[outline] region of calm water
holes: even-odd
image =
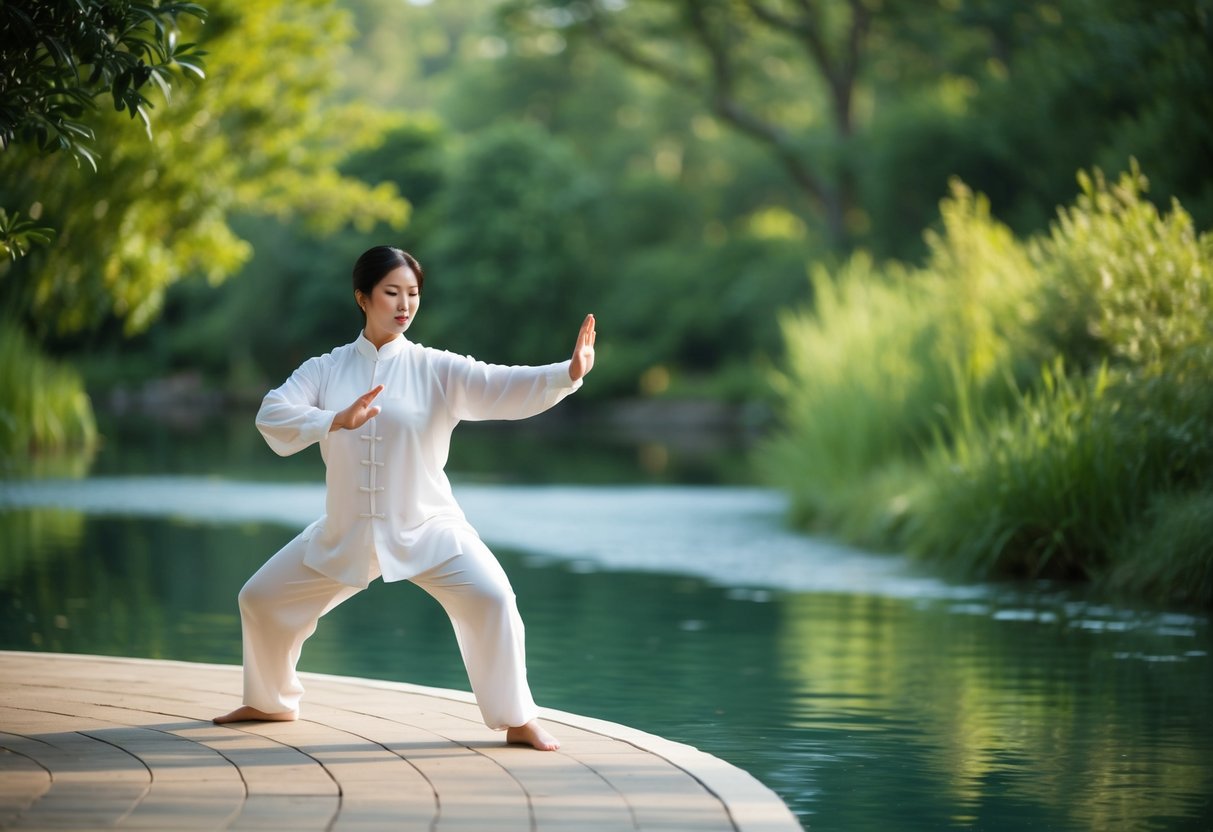
[[[649,443],[590,446],[583,441],[478,430],[458,435],[453,469],[464,472],[456,492],[512,577],[528,629],[529,675],[543,705],[617,721],[695,745],[747,769],[784,797],[806,826],[816,830],[1206,830],[1213,827],[1213,630],[1203,613],[1132,606],[1055,587],[952,586],[897,559],[849,551],[789,534],[780,524],[780,495],[748,486],[739,454]],[[318,510],[318,458],[278,460],[241,426],[123,436],[117,431],[83,478],[0,483],[0,648],[113,654],[238,663],[239,625],[234,598],[245,578]],[[437,605],[410,584],[376,585],[327,616],[304,652],[304,669],[467,689],[451,630]]]

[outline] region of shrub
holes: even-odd
[[[803,523],[832,525],[850,511],[846,492],[883,466],[918,461],[937,434],[947,435],[979,414],[1000,412],[1011,403],[1016,378],[1028,374],[1038,352],[1031,325],[1037,276],[1024,249],[1005,227],[991,218],[987,201],[954,182],[951,197],[942,204],[943,231],[926,235],[931,257],[922,269],[912,270],[896,264],[877,266],[867,254],[857,253],[834,276],[819,268],[813,274],[814,308],[786,316],[782,322],[788,368],[773,380],[783,398],[785,430],[762,451],[764,466],[772,480],[790,489],[797,519]],[[868,487],[860,487],[864,501],[873,497]]]
[[[1038,332],[1075,368],[1088,368],[1105,359],[1142,366],[1163,362],[1176,352],[1209,340],[1213,333],[1213,318],[1208,314],[1213,295],[1213,237],[1197,234],[1191,216],[1176,202],[1165,216],[1144,197],[1149,183],[1134,163],[1130,171],[1110,185],[1100,172],[1079,174],[1081,192],[1074,206],[1060,209],[1048,236],[1033,241],[1030,247],[1033,261],[1044,275],[1042,312],[1037,323]]]
[[[1021,244],[989,216],[985,201],[957,185],[942,206],[943,230],[927,237],[931,257],[921,270],[876,265],[860,254],[836,275],[815,274],[817,307],[784,320],[789,367],[777,381],[785,403],[786,428],[765,450],[770,478],[790,489],[796,519],[871,546],[909,549],[972,574],[1103,578],[1115,585],[1163,586],[1174,580],[1191,583],[1190,597],[1209,599],[1209,521],[1198,517],[1213,486],[1213,317],[1213,237],[1197,233],[1189,215],[1176,203],[1164,214],[1145,199],[1146,180],[1135,166],[1111,184],[1098,172],[1078,176],[1082,191],[1073,206],[1062,208],[1049,232]]]
[[[1065,375],[1060,366],[1043,374],[1042,390],[1023,397],[1020,407],[996,422],[967,430],[932,452],[926,471],[929,483],[914,508],[908,536],[914,552],[948,562],[971,574],[1091,578],[1105,570],[1131,528],[1141,521],[1156,494],[1213,486],[1213,388],[1203,382],[1213,370],[1213,351],[1207,346],[1180,353],[1164,369],[1111,373],[1106,368],[1087,376]]]
[[[1163,600],[1195,602],[1208,606],[1213,604],[1213,488],[1157,495],[1139,522],[1113,546],[1110,568],[1099,577],[1102,584],[1113,589],[1126,589],[1155,596]]]
[[[78,448],[89,449],[96,443],[97,434],[91,404],[79,376],[69,368],[59,365],[37,352],[16,324],[5,321],[0,327],[0,459],[6,469],[27,461],[34,452]]]

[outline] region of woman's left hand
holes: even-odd
[[[593,314],[588,314],[582,324],[573,352],[569,370],[571,380],[576,381],[588,374],[594,365],[595,355],[594,345],[596,336],[595,327],[595,319]]]

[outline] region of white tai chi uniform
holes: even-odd
[[[303,363],[284,384],[266,395],[255,422],[271,448],[284,457],[319,441],[326,468],[326,513],[264,564],[240,592],[244,655],[244,704],[271,714],[298,709],[303,690],[295,670],[303,643],[314,631],[319,618],[381,575],[386,582],[410,579],[440,601],[452,621],[469,678],[486,724],[497,730],[524,724],[538,715],[526,681],[524,630],[507,576],[458,507],[444,472],[452,430],[460,420],[520,419],[545,411],[582,385],[569,379],[569,361],[539,367],[491,365],[414,343],[401,336],[378,349],[361,334],[355,342]],[[358,430],[329,430],[336,413],[379,384],[385,387],[373,403],[382,411]]]

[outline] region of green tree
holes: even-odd
[[[6,148],[16,139],[36,142],[43,151],[63,150],[86,161],[96,170],[96,160],[87,146],[96,136],[87,123],[77,120],[97,107],[95,98],[108,93],[116,110],[140,117],[150,133],[148,109],[154,106],[142,91],[153,83],[168,96],[175,66],[204,77],[197,45],[177,43],[177,26],[180,15],[204,19],[207,11],[195,3],[134,3],[127,0],[25,0],[0,6],[0,55],[5,69],[0,74],[0,148]]]
[[[428,276],[425,299],[431,305],[423,315],[425,330],[440,345],[499,363],[538,363],[563,359],[593,293],[600,265],[592,255],[591,207],[599,188],[594,178],[583,172],[569,148],[537,127],[518,124],[489,129],[471,139],[449,166],[446,185],[435,202],[432,229],[422,255]]]
[[[183,367],[202,372],[230,394],[260,398],[267,386],[278,383],[305,359],[352,340],[362,320],[353,300],[350,270],[357,256],[374,244],[393,243],[417,251],[428,268],[427,243],[429,208],[443,184],[442,149],[451,138],[434,118],[410,118],[387,134],[382,144],[354,155],[341,166],[342,173],[376,186],[386,182],[398,188],[413,208],[407,234],[386,233],[382,226],[370,231],[348,230],[335,237],[320,238],[301,222],[265,217],[242,217],[236,227],[253,248],[253,256],[218,292],[202,281],[184,281],[168,291],[163,312],[146,334],[110,347],[140,356],[138,362],[105,359],[112,381],[130,382],[139,374],[163,375]],[[427,331],[429,306],[409,335]]]
[[[856,131],[856,93],[874,14],[864,0],[776,3],[723,0],[647,0],[626,4],[556,0],[519,0],[510,6],[511,19],[521,26],[546,26],[572,37],[587,37],[628,65],[654,75],[705,105],[721,122],[761,144],[779,161],[793,185],[807,197],[831,239],[839,242],[847,236],[847,213],[854,198],[851,172],[840,162],[842,151]]]
[[[325,0],[295,2],[215,0],[205,28],[190,32],[208,52],[208,82],[178,93],[160,117],[153,139],[124,129],[115,113],[97,120],[96,145],[100,161],[96,175],[65,166],[24,147],[13,146],[0,157],[0,201],[54,219],[60,243],[21,260],[0,277],[0,298],[40,337],[78,335],[115,319],[128,334],[145,328],[159,311],[166,287],[189,275],[200,275],[216,285],[249,259],[251,247],[232,230],[231,217],[241,213],[300,217],[314,231],[327,234],[350,223],[366,228],[383,221],[399,227],[407,220],[408,206],[389,183],[373,186],[340,174],[336,168],[349,153],[377,142],[392,119],[357,103],[336,100],[332,94],[342,47],[351,34],[347,15]]]
[[[344,91],[371,91],[375,101],[434,109],[433,115],[411,116],[381,142],[343,162],[342,171],[369,184],[392,183],[413,207],[406,234],[345,232],[336,240],[317,240],[301,222],[242,217],[238,231],[256,250],[236,279],[216,294],[200,283],[183,283],[167,296],[164,313],[147,337],[122,343],[125,360],[107,360],[95,377],[131,379],[134,370],[155,374],[186,366],[202,369],[228,390],[265,390],[303,359],[351,338],[359,318],[349,301],[349,263],[367,246],[392,241],[417,253],[431,275],[423,313],[409,334],[421,341],[498,361],[543,361],[567,351],[569,320],[593,310],[610,330],[590,392],[595,395],[636,395],[648,370],[685,392],[687,382],[719,395],[710,378],[728,368],[730,395],[754,395],[764,384],[750,362],[781,348],[773,310],[805,299],[804,261],[818,244],[788,198],[781,169],[749,141],[722,129],[687,97],[639,73],[605,71],[611,58],[540,31],[524,37],[495,29],[490,0],[436,7],[346,0],[360,26],[340,76]],[[500,256],[510,244],[522,269],[509,275],[482,268],[480,231],[502,227],[513,230],[490,238]],[[501,325],[498,278],[513,286],[505,308],[522,310],[519,324]],[[490,165],[475,161],[513,134],[519,158],[503,153]],[[553,240],[550,256],[530,239]],[[399,80],[385,85],[379,73]]]
[[[994,0],[728,0],[508,0],[506,6],[516,39],[534,38],[537,32],[594,48],[661,82],[689,98],[727,128],[751,139],[783,167],[787,191],[797,193],[828,240],[847,247],[858,243],[894,257],[924,253],[917,230],[930,223],[949,176],[958,175],[988,196],[1018,231],[1034,231],[1048,222],[1054,205],[1065,201],[1073,170],[1096,163],[1121,168],[1136,154],[1150,170],[1157,163],[1155,199],[1181,198],[1201,219],[1212,218],[1213,123],[1205,115],[1213,104],[1213,51],[1208,49],[1213,19],[1208,0],[1036,0],[1017,4]]]

